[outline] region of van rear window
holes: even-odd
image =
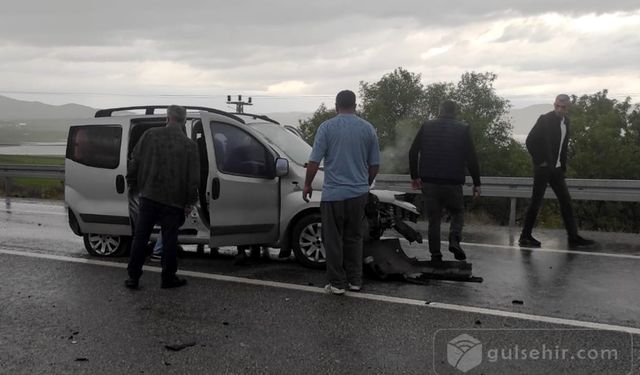
[[[91,167],[114,169],[119,166],[120,158],[120,149],[122,137],[122,127],[115,125],[102,125],[94,126],[74,126],[70,128],[67,141],[66,158]]]

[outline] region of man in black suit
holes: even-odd
[[[580,247],[594,245],[594,241],[579,236],[571,204],[571,198],[565,181],[565,177],[570,126],[569,118],[567,116],[570,99],[568,95],[562,94],[556,97],[553,111],[540,116],[526,139],[526,146],[532,158],[534,170],[534,182],[531,202],[526,214],[524,225],[519,241],[519,246],[530,247],[540,247],[541,243],[532,236],[532,230],[541,207],[547,184],[551,186],[558,200],[562,216],[568,236],[569,247]]]

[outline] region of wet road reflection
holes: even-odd
[[[463,246],[473,267],[473,274],[484,278],[483,284],[442,281],[431,281],[426,285],[415,285],[400,281],[380,281],[368,279],[365,286],[365,292],[385,295],[565,318],[640,327],[640,286],[637,280],[637,271],[640,267],[640,237],[636,234],[604,233],[589,232],[584,235],[600,242],[600,249],[573,251],[567,250],[564,232],[559,230],[540,230],[535,234],[543,243],[543,249],[522,249],[513,245],[517,238],[517,231],[505,228],[469,225],[465,229]],[[64,206],[61,202],[48,202],[16,200],[0,211],[0,248],[87,257],[80,237],[74,235],[68,227]],[[215,258],[190,252],[180,259],[181,269],[224,274],[307,285],[323,286],[324,276],[322,271],[305,269],[291,260],[277,260],[277,251],[271,251],[271,261],[256,261],[243,266],[233,265],[234,249],[224,249],[221,257]],[[428,258],[426,245],[408,245],[405,240],[403,247],[408,255],[423,259]]]

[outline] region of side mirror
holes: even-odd
[[[276,176],[278,177],[282,177],[288,175],[289,171],[289,163],[287,159],[281,158],[277,158],[275,164]]]

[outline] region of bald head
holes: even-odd
[[[186,120],[186,110],[184,107],[176,105],[172,105],[167,108],[167,119],[171,124],[171,122],[180,124],[184,124]]]
[[[566,94],[561,94],[556,97],[554,104],[554,111],[557,116],[562,118],[566,116],[567,115],[570,103],[570,97]]]

